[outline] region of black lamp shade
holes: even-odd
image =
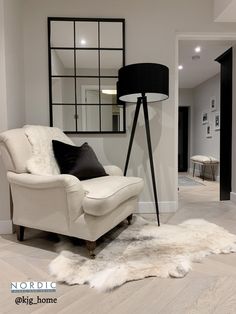
[[[153,102],[165,100],[169,97],[169,71],[168,67],[160,64],[152,63],[139,63],[125,66],[120,69],[118,74],[117,91],[117,98],[125,102],[137,102],[137,98],[145,95],[147,98],[147,102]]]

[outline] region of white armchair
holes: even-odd
[[[135,177],[124,177],[121,170],[115,166],[105,166],[105,171],[109,176],[102,177],[81,181],[75,176],[62,174],[54,175],[34,175],[27,172],[26,163],[32,154],[32,148],[25,133],[24,128],[10,130],[0,134],[0,150],[7,171],[7,175],[11,189],[13,204],[13,222],[16,226],[18,240],[22,241],[24,237],[24,226],[71,236],[80,238],[85,240],[91,256],[96,245],[96,240],[123,220],[128,218],[129,223],[137,204],[138,197],[143,187],[143,179]]]

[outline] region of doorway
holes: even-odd
[[[188,170],[188,136],[189,132],[188,128],[189,122],[188,123],[189,108],[187,107],[179,107],[179,111],[178,130],[178,172],[187,172]]]
[[[190,108],[190,117],[187,123],[190,124],[189,130],[191,131],[191,128],[200,130],[197,135],[198,139],[193,143],[193,134],[188,133],[187,137],[191,142],[188,148],[189,141],[186,137],[186,135],[182,129],[183,118],[182,105],[189,105],[189,103],[182,104],[184,103],[179,102],[179,120],[178,165],[178,171],[185,171],[190,177],[192,169],[190,157],[193,155],[210,155],[219,160],[223,158],[221,165],[218,170],[218,174],[217,178],[221,185],[220,194],[218,194],[218,200],[229,199],[230,197],[231,185],[231,171],[230,162],[223,162],[224,158],[222,156],[231,156],[231,137],[226,138],[221,132],[220,127],[216,128],[215,121],[219,124],[219,120],[223,123],[225,115],[221,116],[222,104],[222,88],[225,87],[225,83],[222,83],[222,75],[220,66],[218,64],[218,73],[210,72],[210,77],[206,77],[206,81],[218,74],[219,78],[219,84],[218,97],[212,93],[209,92],[208,99],[198,98],[199,102],[207,104],[207,106],[204,110],[200,108],[201,113],[191,106],[197,98],[195,96],[190,102]],[[234,44],[234,41],[230,40],[214,40],[214,38],[204,39],[204,40],[188,38],[187,43],[193,42],[193,47],[200,49],[201,53],[199,55],[194,48],[192,52],[191,60],[198,62],[203,56],[203,52],[207,54],[206,47],[206,43],[209,42],[211,46],[217,43],[224,50],[216,51],[216,57],[212,57],[212,62],[220,56]],[[186,64],[181,64],[182,60],[179,59],[179,65],[181,65],[181,70],[179,70],[179,77],[181,71],[187,70]],[[225,169],[228,169],[227,174],[227,184],[224,180]],[[197,86],[203,85],[204,80],[196,82],[198,83],[194,88]],[[228,124],[226,129],[230,129],[230,135],[233,127]],[[211,103],[216,106],[216,101],[218,107],[210,109]],[[186,41],[186,38],[178,40],[178,47],[181,41]],[[232,111],[232,98],[231,97],[230,107]],[[218,137],[218,144],[214,144],[214,142]],[[188,155],[187,166],[186,168],[186,156]],[[218,145],[218,153],[214,150]],[[190,155],[186,154],[186,147]],[[200,68],[200,67],[195,70],[196,74]],[[210,91],[209,87],[204,92]],[[202,140],[202,148],[200,144],[200,140]],[[191,83],[192,78],[187,80]],[[205,128],[206,130],[205,134],[203,133]],[[231,65],[231,73],[232,71],[232,63]],[[185,142],[185,150],[183,144]],[[227,193],[225,193],[225,189],[227,189]],[[201,51],[202,47],[205,48]],[[230,85],[229,81],[226,82]]]
[[[229,200],[230,198],[231,187],[232,165],[232,108],[232,68],[233,50],[234,49],[230,48],[215,60],[220,63],[221,67],[221,78],[220,95],[221,93],[220,102],[220,118],[223,123],[221,123],[220,144],[220,158],[221,162],[220,175],[220,200]]]

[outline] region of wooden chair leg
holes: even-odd
[[[193,178],[195,174],[195,168],[196,164],[194,162],[193,167]]]
[[[214,165],[211,165],[212,175],[212,181],[215,181],[215,170]]]
[[[130,225],[132,221],[133,214],[132,214],[127,217],[128,225]]]
[[[96,247],[96,241],[86,241],[86,246],[89,252],[89,255],[91,259],[94,259],[95,258],[95,254],[94,251]]]
[[[19,241],[23,241],[24,239],[24,232],[25,228],[26,227],[17,225],[16,228],[17,240]]]
[[[202,176],[203,182],[205,179],[205,170],[206,166],[204,164],[203,166],[203,172]]]

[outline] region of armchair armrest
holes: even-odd
[[[109,165],[107,166],[103,166],[105,170],[106,173],[111,176],[124,176],[123,171],[118,167],[114,165]]]
[[[79,179],[76,177],[72,175],[65,174],[53,175],[36,175],[27,173],[23,173],[19,174],[12,172],[8,172],[7,175],[8,181],[13,184],[15,184],[33,189],[43,189],[48,188],[65,187],[68,191],[72,189],[73,190],[78,190],[83,189],[82,185]]]
[[[24,212],[24,208],[28,208],[28,214],[36,217],[40,214],[37,212],[49,211],[49,215],[44,215],[47,217],[54,212],[58,212],[64,213],[64,216],[68,218],[68,224],[78,218],[83,213],[82,204],[84,198],[85,192],[79,179],[75,176],[63,174],[43,176],[26,173],[17,174],[12,172],[7,173],[8,180],[11,185],[13,197],[13,204],[15,199],[16,201],[14,205],[15,213],[15,217],[19,217],[23,210]]]

